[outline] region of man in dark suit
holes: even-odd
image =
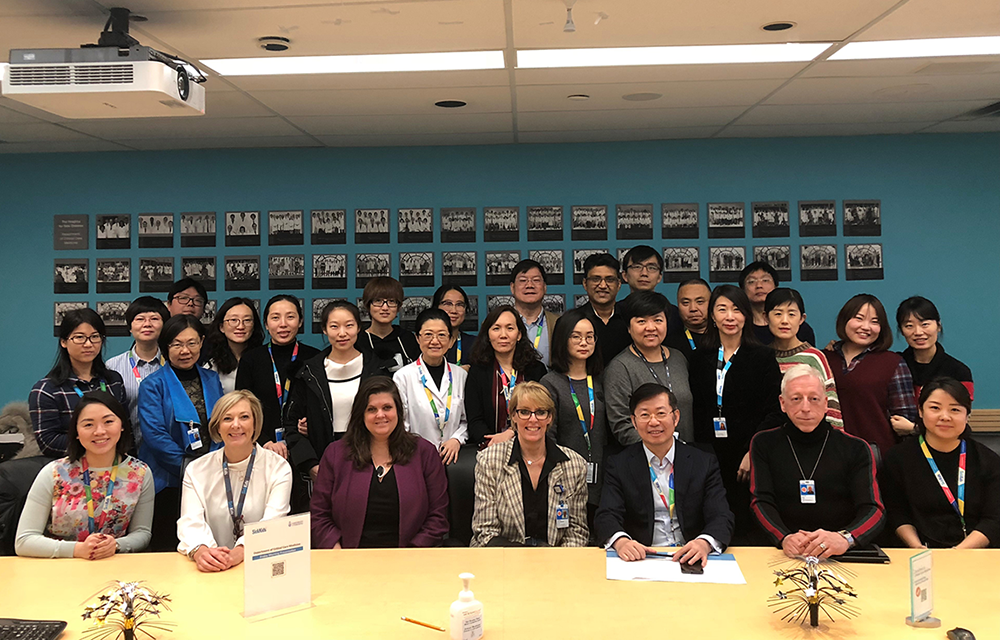
[[[680,415],[673,393],[658,383],[646,383],[637,388],[630,400],[631,421],[642,439],[606,461],[604,490],[594,524],[597,537],[626,561],[641,560],[655,547],[682,547],[673,554],[673,561],[705,564],[709,553],[723,551],[730,541],[734,526],[734,518],[729,508],[717,461],[713,455],[674,439],[674,431]]]

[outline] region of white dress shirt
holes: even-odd
[[[111,358],[106,363],[106,367],[118,373],[122,378],[131,422],[134,441],[137,451],[142,438],[141,427],[138,418],[138,390],[142,380],[160,369],[164,362],[163,358],[158,348],[155,356],[150,360],[143,360],[136,355],[134,346],[127,351]],[[136,371],[133,371],[131,364],[134,360],[136,364]],[[138,380],[135,376],[137,370],[139,376]]]
[[[328,359],[324,359],[324,365],[331,395],[332,409],[332,424],[334,433],[346,432],[353,403],[359,389],[364,362],[362,354],[345,364],[336,363]]]
[[[439,388],[425,366],[418,366],[419,359],[401,368],[393,375],[393,379],[400,392],[404,411],[404,425],[406,430],[422,437],[438,447],[444,442],[452,438],[456,439],[462,444],[466,443],[468,435],[466,414],[464,404],[464,390],[468,373],[462,368],[452,364],[447,364]],[[452,376],[452,398],[450,415],[442,430],[429,402],[421,380],[421,372],[425,378],[441,420],[445,420],[449,381],[449,369]]]

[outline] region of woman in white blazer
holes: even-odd
[[[414,330],[422,354],[416,361],[401,368],[392,377],[400,392],[404,409],[404,424],[407,431],[419,435],[437,447],[444,464],[448,465],[457,461],[460,447],[468,439],[467,422],[464,404],[464,393],[467,374],[465,370],[447,362],[445,357],[453,341],[449,318],[445,312],[434,307],[419,313]]]

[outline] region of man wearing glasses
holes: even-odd
[[[621,286],[619,261],[608,253],[597,253],[587,257],[584,263],[584,278],[583,285],[589,300],[580,307],[594,326],[601,355],[605,368],[618,353],[627,348],[630,343],[628,325],[623,313],[616,313],[616,298]]]
[[[191,315],[199,319],[203,317],[206,303],[208,299],[205,287],[199,282],[191,278],[184,278],[174,283],[169,290],[167,298],[167,307],[172,317],[178,315]]]
[[[637,291],[653,291],[661,281],[664,264],[661,254],[648,245],[639,245],[629,250],[624,256],[621,263],[622,275],[623,280],[629,285],[630,293]],[[683,332],[684,327],[677,308],[667,300],[667,306],[665,312],[668,321],[667,334],[667,341],[672,334]],[[624,312],[622,305],[627,303],[628,297],[617,304],[618,311]]]
[[[550,341],[555,324],[560,316],[543,308],[543,301],[547,288],[547,275],[543,266],[535,260],[525,259],[515,265],[511,272],[510,289],[515,301],[514,305],[526,327],[528,339],[541,356],[541,361],[548,367],[550,360]]]

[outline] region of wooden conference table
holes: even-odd
[[[720,585],[609,581],[605,579],[605,554],[600,549],[441,549],[312,551],[312,608],[253,621],[243,619],[243,567],[219,574],[200,574],[190,560],[176,553],[124,555],[101,561],[0,558],[3,593],[0,617],[63,619],[70,623],[62,638],[78,638],[87,627],[78,616],[90,596],[112,580],[146,580],[151,587],[172,596],[172,609],[163,618],[177,623],[173,633],[153,632],[160,639],[217,638],[292,640],[311,638],[445,640],[446,634],[400,621],[402,615],[447,627],[449,606],[460,590],[459,572],[474,572],[473,591],[485,607],[486,639],[583,638],[757,638],[780,639],[817,638],[940,639],[953,626],[969,628],[979,640],[1000,640],[1000,550],[970,551],[941,550],[934,552],[935,615],[944,623],[940,629],[913,629],[903,623],[909,612],[909,550],[889,550],[891,565],[847,565],[858,576],[851,581],[859,594],[860,618],[824,622],[817,630],[781,622],[766,603],[775,590],[772,562],[782,556],[773,548],[733,548],[747,585]]]

